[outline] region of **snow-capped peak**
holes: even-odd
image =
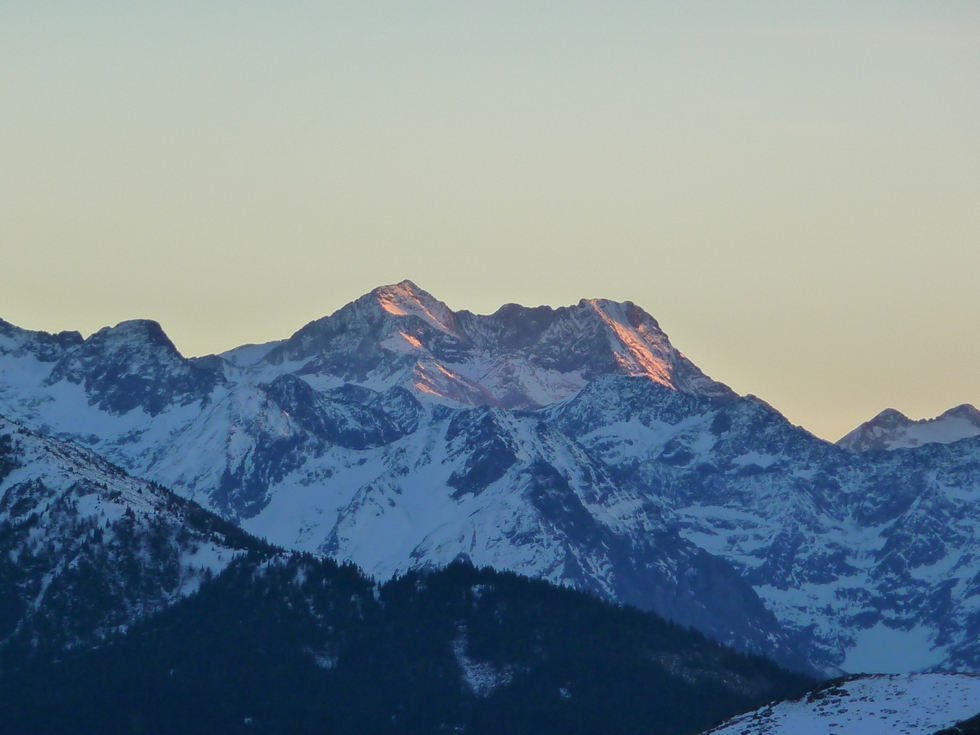
[[[655,319],[631,302],[620,303],[604,299],[591,299],[581,303],[594,310],[610,333],[610,342],[616,360],[627,375],[645,375],[655,382],[676,389],[672,366],[672,358],[675,352]]]
[[[133,320],[100,330],[78,345],[67,351],[55,365],[44,382],[48,387],[63,381],[84,385],[90,403],[112,413],[123,414],[141,406],[148,414],[157,414],[173,403],[182,405],[205,398],[222,379],[216,371],[196,365],[182,356],[157,322],[148,320]]]
[[[377,288],[322,319],[309,323],[254,365],[266,381],[285,371],[298,372],[320,388],[345,382],[356,382],[379,390],[399,384],[426,398],[457,404],[533,408],[570,397],[592,378],[607,374],[643,376],[666,387],[688,393],[718,397],[735,395],[726,386],[710,379],[672,346],[654,318],[632,303],[601,299],[581,300],[577,305],[564,307],[505,305],[493,314],[481,315],[464,310],[457,312],[408,280]]]
[[[930,443],[948,444],[963,439],[980,435],[980,411],[968,404],[961,404],[932,419],[913,420],[893,408],[886,409],[837,441],[838,446],[858,452],[907,448]]]
[[[455,320],[453,312],[448,306],[408,280],[404,280],[399,283],[376,288],[371,293],[383,310],[393,316],[417,316],[436,328],[455,334]]]
[[[176,348],[157,321],[146,319],[134,319],[121,322],[113,327],[105,327],[97,332],[88,340],[104,342],[149,342],[172,350],[176,352]]]

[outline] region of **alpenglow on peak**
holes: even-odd
[[[491,315],[478,315],[466,310],[456,311],[408,280],[377,288],[326,317],[313,321],[273,348],[252,367],[256,373],[273,377],[284,372],[296,373],[321,390],[352,382],[379,390],[399,384],[426,399],[466,405],[493,405],[505,408],[534,408],[568,398],[600,374],[643,376],[663,386],[693,395],[733,397],[730,388],[707,377],[671,344],[655,319],[633,303],[590,298],[568,307],[504,305]]]

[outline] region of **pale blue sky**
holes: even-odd
[[[3,2],[0,13],[0,317],[29,328],[91,330],[132,317],[156,318],[187,355],[281,337],[380,284],[410,278],[454,307],[488,313],[504,302],[560,305],[595,296],[634,300],[657,317],[676,345],[713,377],[760,396],[819,435],[833,439],[888,405],[920,418],[962,402],[980,401],[980,2],[510,3]]]

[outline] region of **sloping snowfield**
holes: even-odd
[[[764,707],[732,719],[708,731],[703,735],[851,735],[930,735],[980,713],[980,676],[965,674],[913,674],[909,675],[875,675],[836,680],[811,692],[799,700]]]

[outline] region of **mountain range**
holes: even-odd
[[[462,561],[535,577],[664,615],[743,651],[764,654],[795,670],[823,674],[925,670],[980,671],[980,555],[980,448],[975,409],[959,407],[931,422],[912,422],[888,411],[833,445],[792,424],[765,402],[712,380],[673,347],[655,319],[634,304],[588,299],[564,308],[505,306],[490,316],[455,311],[408,281],[375,290],[283,340],[188,360],[154,321],[128,321],[92,334],[31,332],[0,321],[0,408],[13,435],[87,448],[173,503],[188,502],[277,547],[354,563],[378,579]],[[168,596],[194,585],[178,574]],[[166,600],[138,599],[124,604],[160,607]]]
[[[684,733],[771,698],[799,694],[815,682],[761,658],[742,655],[653,614],[600,601],[592,595],[458,562],[437,571],[411,572],[380,585],[350,565],[267,545],[204,509],[152,483],[136,479],[76,443],[46,437],[4,420],[0,425],[0,714],[4,733],[180,732],[185,733],[429,733],[450,730],[473,732],[589,732]]]
[[[837,441],[838,445],[860,452],[916,447],[928,443],[949,443],[980,435],[980,411],[971,405],[965,404],[953,408],[932,419],[913,420],[894,409],[886,409],[869,421],[864,423]]]

